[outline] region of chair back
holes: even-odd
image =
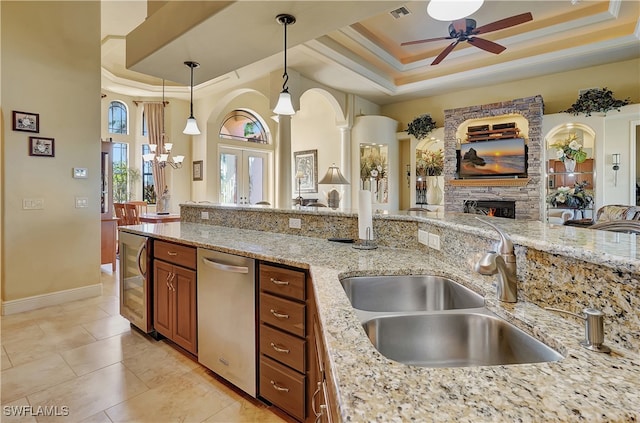
[[[129,225],[135,225],[140,224],[140,223],[137,205],[129,203],[124,203],[124,207],[126,220],[126,224]]]
[[[148,205],[146,201],[129,201],[126,203],[135,205],[137,209],[137,213],[138,217],[143,214],[144,214],[148,213],[147,209]]]
[[[125,207],[124,203],[113,203],[114,207],[115,215],[118,220],[117,224],[119,225],[117,226],[126,225],[126,221],[127,220],[125,211]]]

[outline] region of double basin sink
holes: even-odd
[[[387,358],[405,364],[426,367],[460,367],[516,364],[557,361],[563,358],[560,354],[510,323],[502,319],[484,307],[484,297],[448,278],[428,275],[352,277],[340,281],[369,339],[377,350]]]

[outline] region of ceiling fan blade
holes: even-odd
[[[439,64],[444,58],[450,54],[460,41],[456,39],[456,41],[452,43],[443,50],[436,58],[431,64],[432,66],[435,65]]]
[[[489,52],[496,54],[500,53],[507,48],[492,41],[476,37],[467,39],[467,41],[474,46]]]
[[[407,42],[405,42],[401,43],[401,46],[411,45],[429,42],[436,41],[444,40],[448,39],[452,39],[452,37],[437,37],[439,38],[434,38],[418,40]]]
[[[486,33],[503,29],[514,26],[533,20],[533,15],[529,12],[518,15],[516,15],[503,19],[478,27],[471,32],[474,34],[479,34]]]

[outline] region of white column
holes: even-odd
[[[275,160],[275,207],[287,209],[292,207],[292,180],[291,163],[292,159],[291,144],[291,117],[282,115],[279,118],[277,139],[278,143]]]
[[[349,180],[350,185],[343,187],[344,191],[340,204],[343,209],[351,209],[351,194],[358,186],[358,181],[353,181],[351,175],[352,162],[351,161],[351,128],[348,126],[339,127],[341,138],[341,161],[339,165],[341,173]]]

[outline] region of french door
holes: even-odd
[[[219,159],[220,171],[220,202],[228,204],[255,204],[261,201],[267,201],[271,202],[270,197],[269,183],[270,157],[268,152],[227,147],[220,147]]]

